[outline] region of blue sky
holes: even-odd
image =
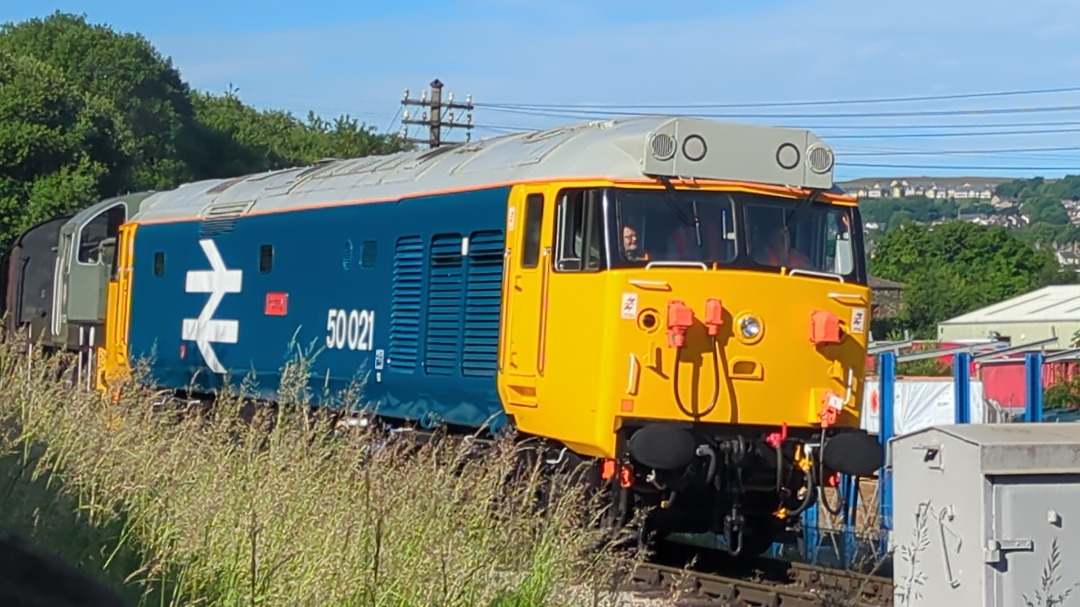
[[[232,83],[246,102],[261,108],[283,108],[302,116],[310,109],[330,118],[345,112],[383,130],[401,128],[397,118],[404,88],[416,95],[437,77],[460,99],[471,92],[475,103],[558,105],[564,109],[516,110],[479,106],[473,113],[475,138],[603,116],[596,108],[566,109],[579,103],[632,112],[616,105],[751,104],[922,96],[1080,87],[1080,1],[1042,0],[1020,3],[997,0],[911,0],[895,3],[860,0],[671,0],[660,3],[641,0],[540,1],[534,0],[406,0],[402,3],[313,0],[299,3],[192,0],[181,4],[131,0],[31,1],[0,7],[0,21],[18,21],[59,10],[86,14],[91,21],[146,35],[196,89],[222,92]],[[718,118],[812,128],[834,145],[840,157],[839,178],[897,175],[1058,175],[1080,171],[1080,90],[1071,92],[990,98],[792,107],[670,108],[666,112],[713,114]],[[956,114],[889,116],[883,114],[926,111]],[[976,114],[976,110],[998,109],[998,114]]]

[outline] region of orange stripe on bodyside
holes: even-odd
[[[581,185],[590,184],[641,187],[648,189],[660,189],[664,187],[659,180],[647,178],[633,179],[613,179],[606,177],[578,178],[569,179],[549,178],[485,184],[481,186],[474,186],[417,192],[398,197],[387,197],[330,202],[300,206],[258,210],[247,213],[243,216],[267,215],[290,212],[401,201],[424,197],[455,194],[496,188],[553,183]],[[670,183],[675,186],[682,186],[709,191],[716,190],[727,190],[776,195],[793,198],[810,195],[810,191],[806,189],[748,182],[712,180],[679,179],[671,178]],[[176,223],[199,220],[197,214],[167,219],[133,220],[133,224],[146,225]],[[857,206],[857,197],[832,193],[823,193],[821,198],[830,202],[850,206]]]

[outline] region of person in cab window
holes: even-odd
[[[789,229],[783,225],[775,225],[763,231],[765,237],[758,240],[760,245],[754,255],[754,259],[759,263],[775,267],[810,270],[813,266],[808,257],[791,245]]]
[[[701,245],[697,244],[699,231],[694,225],[680,221],[672,231],[669,240],[669,249],[670,259],[679,261],[698,262],[718,261],[724,259],[721,228],[719,224],[711,218],[701,217],[700,222],[700,229]]]
[[[638,231],[631,223],[625,223],[622,228],[622,243],[623,253],[626,259],[631,261],[648,259],[648,254],[640,248]]]

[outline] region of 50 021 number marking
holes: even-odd
[[[367,351],[373,349],[374,323],[374,310],[356,310],[330,309],[328,312],[326,346],[332,349],[343,349]]]

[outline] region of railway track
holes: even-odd
[[[620,590],[643,599],[674,599],[674,603],[663,603],[691,607],[884,607],[892,605],[893,584],[891,578],[788,561],[762,558],[749,561],[726,561],[708,558],[705,563],[686,567],[673,564],[683,552],[665,551],[650,561],[637,565]]]

